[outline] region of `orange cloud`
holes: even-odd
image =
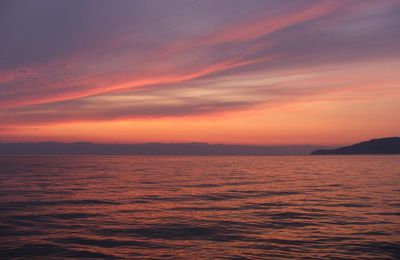
[[[192,80],[215,72],[227,70],[237,67],[252,64],[269,59],[269,57],[263,57],[250,60],[242,60],[245,56],[255,52],[260,48],[267,48],[265,44],[258,47],[254,45],[238,56],[197,68],[190,69],[182,74],[171,71],[174,66],[173,60],[181,55],[187,55],[191,51],[202,46],[213,46],[234,41],[245,41],[261,37],[295,24],[323,16],[337,9],[341,4],[337,1],[325,1],[320,3],[276,17],[258,19],[231,25],[199,39],[190,40],[183,44],[179,43],[165,49],[156,50],[157,55],[153,56],[152,60],[148,61],[146,65],[151,62],[155,64],[159,63],[158,58],[171,59],[172,63],[168,64],[168,68],[158,72],[152,68],[152,76],[136,75],[133,80],[128,72],[121,75],[117,72],[114,76],[112,72],[91,72],[87,66],[88,73],[59,79],[59,82],[46,81],[42,73],[53,73],[53,67],[60,70],[73,70],[85,65],[84,56],[75,55],[68,60],[54,60],[48,64],[44,64],[36,68],[21,69],[0,74],[0,83],[6,83],[30,76],[30,81],[39,79],[42,83],[37,91],[28,92],[24,98],[4,100],[0,103],[0,107],[13,107],[75,99],[104,93],[153,85],[160,85]],[[48,85],[44,89],[42,85]],[[18,92],[17,88],[14,97]]]
[[[99,27],[90,24],[80,37],[82,41],[56,46],[43,60],[40,54],[47,54],[39,43],[48,43],[39,39],[36,44],[43,53],[29,52],[19,56],[17,52],[7,56],[9,60],[0,60],[0,116],[2,140],[44,140],[128,142],[161,141],[191,141],[255,143],[287,143],[335,142],[356,137],[357,130],[363,132],[363,136],[395,134],[400,131],[395,119],[400,92],[398,86],[400,79],[397,75],[400,38],[394,33],[398,20],[391,1],[377,4],[367,1],[318,1],[283,5],[276,9],[258,9],[240,17],[231,12],[221,19],[195,21],[185,27],[179,19],[166,20],[171,31],[144,30],[134,26],[140,36],[131,33],[130,14],[122,21],[128,24],[123,30],[103,36],[94,34],[93,38],[82,36]],[[204,28],[192,34],[186,30],[197,27]],[[145,15],[140,22],[153,25]],[[106,38],[107,44],[103,45],[96,36]],[[60,44],[57,37],[47,38]]]

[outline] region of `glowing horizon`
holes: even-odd
[[[0,142],[27,141],[87,141],[101,143],[192,142],[238,144],[286,145],[293,144],[342,145],[374,138],[400,135],[400,73],[400,2],[395,0],[373,1],[317,1],[311,0],[289,1],[122,1],[117,3],[110,1],[90,1],[45,0],[39,2],[5,1],[0,4],[0,125]]]

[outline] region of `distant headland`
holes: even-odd
[[[39,143],[0,143],[0,155],[304,155],[309,154],[316,149],[327,148],[322,146],[302,145],[280,146],[233,145],[223,144],[193,143],[153,143],[131,144],[100,144],[84,142],[67,143],[51,142],[41,142]]]
[[[310,145],[267,146],[265,145],[243,145],[196,143],[152,143],[130,144],[103,144],[84,142],[65,143],[55,142],[23,143],[0,143],[0,155],[305,155],[309,154],[316,155],[335,155],[358,154],[400,154],[400,137],[389,137],[387,138],[375,139],[336,149],[326,149],[329,147]]]
[[[386,138],[374,139],[367,141],[358,143],[353,145],[330,150],[326,149],[320,149],[316,150],[311,153],[313,155],[338,155],[361,154],[400,154],[400,137],[388,137]]]

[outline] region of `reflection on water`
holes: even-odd
[[[250,259],[293,258],[316,259],[327,258],[378,259],[394,259],[400,255],[400,156],[393,156],[313,157],[309,156],[223,157],[126,157],[0,157],[0,257],[70,258],[79,257],[110,258],[167,258],[180,259],[246,258]]]

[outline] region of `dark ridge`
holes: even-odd
[[[306,145],[282,146],[263,146],[241,145],[208,144],[206,143],[155,143],[133,144],[99,144],[83,142],[69,143],[47,142],[39,143],[0,143],[0,155],[285,155],[308,154],[314,150],[322,147]]]
[[[387,137],[389,138],[374,139],[367,141],[359,143],[353,145],[331,150],[323,149],[316,150],[311,153],[313,155],[336,155],[359,154],[400,154],[400,137]]]

